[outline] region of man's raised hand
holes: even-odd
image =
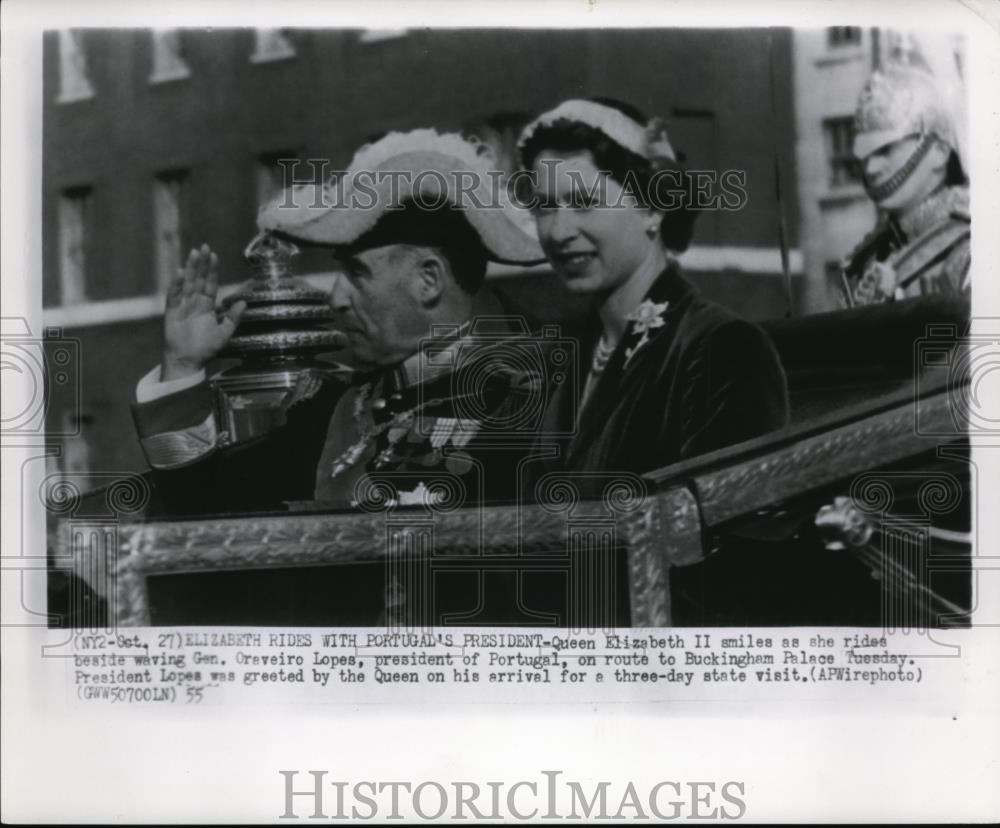
[[[246,307],[243,301],[236,302],[220,317],[216,312],[216,298],[218,290],[218,259],[206,243],[199,249],[192,249],[185,264],[168,288],[164,318],[164,351],[161,366],[161,382],[195,374],[224,347],[234,332]]]

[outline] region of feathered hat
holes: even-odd
[[[377,237],[381,243],[415,242],[433,226],[447,227],[458,214],[467,222],[488,259],[503,263],[526,264],[544,260],[530,213],[511,204],[504,187],[502,173],[496,168],[487,146],[453,133],[439,133],[432,129],[420,129],[409,132],[394,132],[358,150],[345,173],[320,185],[300,185],[285,191],[259,210],[258,228],[308,243],[350,248],[362,239]],[[428,237],[427,244],[439,241]]]

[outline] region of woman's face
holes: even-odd
[[[638,270],[655,242],[647,232],[656,215],[640,206],[614,178],[597,169],[590,151],[560,152],[543,150],[535,160],[533,166],[537,205],[534,210],[540,242],[553,268],[571,291],[581,293],[610,293],[623,284]]]

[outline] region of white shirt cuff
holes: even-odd
[[[141,378],[136,388],[136,399],[139,404],[151,402],[166,396],[194,387],[206,379],[205,370],[200,370],[192,375],[164,382],[160,380],[162,366],[158,365]]]

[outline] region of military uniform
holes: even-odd
[[[933,77],[910,66],[893,66],[873,73],[860,93],[855,114],[854,154],[863,165],[903,140],[919,138],[908,158],[890,176],[873,183],[866,178],[867,191],[882,213],[878,224],[845,260],[843,266],[847,305],[867,304],[928,294],[969,295],[971,288],[969,267],[970,225],[968,189],[961,163],[960,143],[945,96]],[[943,174],[933,162],[932,148],[944,145],[952,155]],[[908,185],[934,191],[911,204],[900,195]],[[940,184],[932,177],[941,175]]]
[[[944,187],[907,213],[898,217],[884,216],[877,226],[851,253],[844,262],[844,271],[853,304],[861,296],[855,289],[864,282],[871,285],[870,301],[884,301],[937,293],[966,296],[970,291],[970,230],[971,218],[968,205],[968,188],[963,186]],[[880,271],[886,268],[891,271],[884,280]]]
[[[256,439],[234,445],[218,427],[213,413],[214,397],[208,382],[200,377],[177,392],[133,405],[138,434],[153,472],[154,493],[149,512],[176,515],[301,508],[348,508],[365,505],[367,476],[393,488],[389,497],[401,506],[440,498],[455,490],[462,505],[515,499],[518,446],[530,447],[530,439],[509,434],[503,426],[537,402],[542,390],[540,375],[488,358],[486,343],[467,335],[417,353],[395,367],[358,376],[347,388],[335,381],[301,383],[290,394],[284,406],[284,425]],[[384,501],[385,489],[366,494]]]
[[[425,506],[413,514],[513,500],[517,494],[519,467],[531,450],[531,437],[512,435],[505,426],[540,406],[541,382],[535,372],[490,359],[491,344],[465,335],[433,351],[426,349],[391,368],[359,376],[347,387],[334,382],[295,388],[284,407],[284,424],[259,438],[233,445],[218,430],[211,410],[213,395],[206,380],[172,394],[133,406],[135,420],[151,466],[153,488],[148,514],[178,516],[255,511],[330,509],[391,510],[398,519],[396,507]],[[472,558],[464,569],[452,561],[444,572],[433,571],[433,604],[425,603],[407,577],[416,577],[401,558],[387,570],[388,563],[353,565],[324,590],[345,590],[321,617],[324,623],[376,624],[395,623],[447,623],[448,617],[463,617],[463,623],[528,623],[517,611],[515,571],[478,571]],[[240,599],[229,594],[214,594],[213,601],[228,605]],[[315,613],[316,609],[300,608],[291,613]]]
[[[918,139],[909,157],[888,176],[876,176],[877,183],[866,182],[869,194],[882,213],[878,225],[845,260],[844,271],[847,304],[866,304],[938,294],[967,297],[971,294],[969,193],[962,167],[962,151],[949,96],[942,91],[938,80],[916,68],[898,65],[874,72],[860,94],[856,111],[854,155],[864,164],[872,159],[884,165],[899,141]],[[827,550],[851,550],[887,583],[873,604],[886,614],[879,620],[892,626],[911,601],[924,607],[919,622],[934,626],[967,621],[970,508],[965,495],[941,511],[924,496],[926,489],[951,480],[957,492],[969,492],[969,464],[954,452],[920,460],[915,469],[881,471],[880,485],[893,486],[892,509],[877,519],[863,510],[868,506],[841,495],[819,509],[812,521]],[[929,154],[933,145],[949,148],[948,164],[942,169]],[[927,585],[951,594],[949,599],[930,592]],[[913,197],[901,197],[906,185],[913,186]],[[946,584],[948,574],[958,577],[958,586]],[[901,623],[911,624],[918,616],[908,615]],[[933,190],[918,201],[914,194]],[[933,584],[920,582],[934,574]]]

